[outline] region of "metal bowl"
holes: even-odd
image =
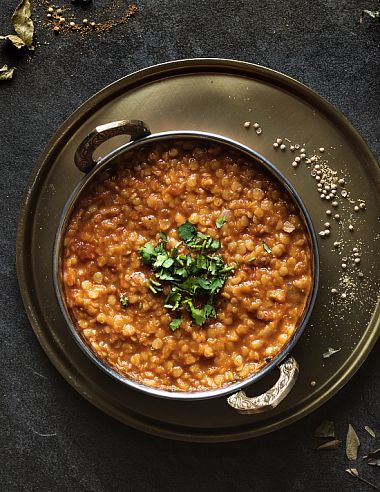
[[[174,131],[151,134],[144,122],[123,120],[96,127],[79,146],[75,155],[75,165],[85,174],[70,196],[64,208],[56,233],[53,255],[53,275],[55,292],[61,310],[71,333],[81,349],[97,367],[122,384],[146,394],[167,399],[184,400],[197,400],[214,398],[230,395],[227,402],[240,413],[258,413],[277,406],[287,395],[295,383],[298,375],[298,365],[294,358],[289,355],[302,334],[310,317],[316,298],[319,279],[319,256],[316,236],[310,216],[298,193],[283,174],[271,163],[252,149],[238,142],[220,135],[194,131]],[[78,332],[66,305],[62,282],[61,258],[63,237],[73,210],[80,196],[101,171],[108,169],[124,155],[147,145],[169,140],[196,140],[211,143],[218,143],[248,156],[255,161],[286,189],[299,211],[300,216],[308,233],[312,256],[312,286],[304,312],[292,337],[279,354],[258,372],[243,380],[218,389],[196,392],[185,392],[164,390],[150,387],[120,374],[96,355],[90,348]],[[280,368],[280,376],[275,385],[262,395],[249,399],[243,391],[237,391],[252,385],[276,367]],[[121,134],[128,134],[132,139],[96,162],[92,158],[95,149],[108,139]]]

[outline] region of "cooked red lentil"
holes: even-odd
[[[282,350],[294,333],[303,314],[312,284],[311,253],[308,237],[296,207],[281,185],[263,171],[256,162],[223,146],[208,146],[203,142],[186,141],[156,144],[126,157],[111,170],[98,177],[78,203],[71,217],[65,233],[63,257],[63,280],[67,304],[77,329],[97,356],[123,375],[155,388],[182,391],[198,391],[218,388],[246,378],[259,370]],[[139,249],[149,242],[156,245],[162,231],[168,235],[168,245],[173,246],[178,242],[178,227],[187,220],[196,225],[199,231],[222,241],[219,253],[226,263],[236,265],[216,301],[216,318],[211,318],[201,327],[192,324],[190,316],[186,314],[180,328],[173,332],[168,327],[173,316],[164,308],[164,294],[154,295],[147,286],[153,271],[141,261]],[[227,221],[217,230],[215,224],[222,215]],[[128,299],[128,306],[121,305],[120,295]]]

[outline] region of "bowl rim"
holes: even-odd
[[[140,139],[134,140],[118,147],[97,161],[96,166],[82,177],[69,196],[63,208],[56,231],[53,248],[53,281],[55,294],[62,314],[71,334],[79,347],[95,365],[113,379],[141,393],[166,399],[177,400],[202,400],[226,396],[249,386],[261,379],[286,358],[294,347],[303,333],[310,318],[316,300],[319,283],[319,253],[317,239],[311,217],[299,194],[286,176],[271,162],[256,151],[248,146],[228,137],[213,133],[191,130],[176,130],[154,133]],[[278,354],[265,366],[257,372],[245,379],[220,388],[208,390],[188,392],[174,391],[151,387],[122,375],[105,362],[99,358],[84,340],[75,327],[65,303],[61,279],[61,261],[62,239],[72,212],[80,196],[85,189],[101,171],[107,168],[113,160],[125,153],[155,142],[170,140],[185,140],[195,139],[222,144],[247,155],[263,166],[266,171],[285,188],[298,208],[309,236],[309,240],[312,256],[312,284],[307,303],[302,316],[298,322],[298,326],[291,338]]]

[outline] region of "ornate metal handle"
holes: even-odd
[[[120,120],[96,127],[82,142],[77,149],[74,158],[75,166],[81,171],[85,173],[91,170],[96,164],[93,158],[93,153],[98,146],[110,138],[124,134],[130,135],[131,140],[136,140],[144,137],[150,135],[150,131],[142,121],[136,120]]]
[[[296,361],[293,357],[290,357],[278,367],[280,371],[280,376],[275,385],[266,392],[258,396],[250,398],[246,396],[245,391],[240,391],[228,397],[227,401],[230,406],[242,414],[252,414],[264,412],[268,410],[273,409],[287,396],[293,387],[298,377],[299,369],[298,363]]]

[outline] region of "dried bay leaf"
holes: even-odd
[[[12,80],[10,79],[12,79],[15,68],[13,67],[8,67],[7,65],[3,65],[0,69],[0,81]]]
[[[369,453],[363,457],[369,465],[374,466],[380,466],[380,448]]]
[[[350,424],[349,424],[347,433],[346,442],[346,455],[349,460],[356,460],[357,458],[358,453],[358,449],[360,445],[360,441],[352,425]]]
[[[368,433],[369,434],[374,438],[376,437],[376,435],[372,428],[368,426],[365,426],[364,428]]]
[[[334,422],[327,420],[325,420],[321,422],[321,423],[316,429],[314,433],[314,437],[320,437],[324,438],[331,437],[335,437],[335,433]]]
[[[13,26],[16,32],[21,39],[29,49],[34,49],[33,45],[34,29],[34,24],[31,18],[31,13],[30,0],[21,0],[20,4],[16,8],[12,16],[12,20]]]
[[[26,46],[25,42],[18,36],[16,35],[8,35],[6,36],[0,36],[0,39],[2,39],[10,41],[15,47],[19,49]]]
[[[341,441],[337,439],[323,443],[315,449],[320,450],[327,450],[336,449],[340,447]]]
[[[328,347],[327,351],[324,353],[323,354],[323,358],[328,358],[334,354],[341,351],[341,348],[335,349],[331,347]]]

